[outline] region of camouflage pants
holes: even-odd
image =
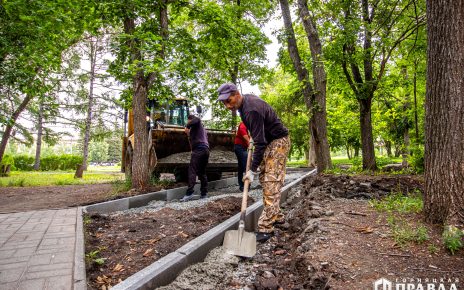
[[[290,147],[290,140],[289,136],[274,140],[270,143],[265,150],[262,163],[260,165],[260,174],[259,179],[263,189],[263,199],[264,209],[258,221],[258,231],[263,232],[270,233],[274,231],[274,222],[281,220],[283,220],[284,216],[280,211],[280,207],[281,189],[284,183],[286,171],[286,165],[287,157]]]

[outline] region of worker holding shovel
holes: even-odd
[[[239,111],[242,120],[248,129],[253,140],[255,149],[252,157],[251,169],[246,172],[244,179],[251,183],[256,175],[260,172],[259,177],[260,182],[263,189],[263,199],[264,209],[258,221],[258,230],[256,234],[256,240],[263,243],[273,236],[274,230],[274,224],[283,222],[284,217],[280,210],[281,189],[284,183],[286,171],[286,161],[290,146],[290,140],[288,134],[288,130],[277,116],[272,107],[263,100],[256,96],[251,94],[241,95],[234,84],[227,83],[220,86],[218,90],[219,95],[218,100],[222,102],[230,111]]]

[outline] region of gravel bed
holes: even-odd
[[[178,210],[183,210],[193,208],[200,207],[209,202],[231,196],[236,197],[241,197],[242,193],[239,189],[238,185],[234,185],[208,192],[208,199],[199,199],[199,196],[195,196],[196,199],[186,202],[179,202],[178,200],[166,201],[151,201],[148,205],[141,207],[128,209],[123,211],[119,211],[109,214],[109,216],[128,215],[134,215],[147,212],[155,212],[165,207],[167,207]],[[248,194],[256,201],[262,199],[262,189],[257,179],[252,184],[251,189]],[[307,172],[291,172],[286,175],[285,185],[298,178]]]

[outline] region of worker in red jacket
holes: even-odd
[[[240,121],[237,131],[234,142],[234,148],[235,154],[237,158],[238,164],[238,182],[240,191],[244,191],[244,186],[243,175],[246,170],[247,157],[248,155],[247,149],[249,145],[250,141],[248,134],[247,129],[244,123]]]

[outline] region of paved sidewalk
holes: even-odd
[[[77,208],[57,210],[35,211],[6,214],[0,214],[0,289],[4,290],[17,289],[73,289],[73,277],[76,235]]]

